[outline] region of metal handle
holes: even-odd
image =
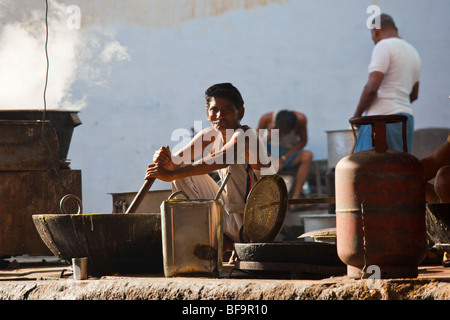
[[[335,198],[333,197],[317,197],[315,198],[305,198],[293,199],[289,199],[288,202],[289,205],[296,204],[300,205],[305,204],[334,204],[335,202]]]
[[[386,135],[386,124],[393,123],[402,122],[402,127],[403,149],[406,154],[408,152],[407,147],[406,124],[407,120],[407,116],[401,115],[381,115],[377,116],[368,116],[362,117],[350,118],[349,121],[352,126],[353,133],[355,138],[355,146],[356,144],[356,137],[354,125],[372,125],[372,144],[376,152],[385,152],[387,148]],[[354,153],[354,147],[353,150]]]
[[[214,199],[216,201],[218,201],[223,191],[225,186],[228,181],[229,178],[231,174],[231,172],[228,172],[225,178]]]
[[[70,199],[72,199],[76,200],[78,206],[78,210],[77,214],[81,214],[82,212],[82,203],[80,199],[80,198],[73,194],[66,194],[60,201],[60,208],[61,212],[67,214],[67,212],[64,207],[65,202]]]
[[[168,198],[168,200],[177,200],[173,198],[177,197],[176,196],[180,194],[185,196],[186,200],[189,200],[189,197],[184,191],[180,190],[181,191],[177,191],[171,194]]]
[[[137,210],[147,193],[151,187],[155,180],[155,178],[151,178],[151,179],[145,181],[141,188],[138,192],[130,205],[125,213],[127,214],[130,213],[136,213]]]

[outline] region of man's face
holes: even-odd
[[[224,135],[226,129],[237,129],[240,125],[240,120],[242,119],[244,111],[244,107],[242,107],[238,110],[232,102],[232,101],[226,98],[222,97],[213,97],[210,102],[207,108],[207,118],[211,123],[214,129],[221,131]]]
[[[375,44],[377,44],[381,39],[381,33],[380,29],[373,28],[371,31],[371,36],[374,43]]]

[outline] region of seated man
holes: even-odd
[[[450,132],[447,139],[432,155],[421,159],[421,161],[424,167],[425,181],[427,183],[426,196],[426,201],[429,203],[439,202],[444,203],[450,203]],[[434,185],[431,185],[428,181],[434,178]]]
[[[426,202],[431,203],[439,202],[442,203],[450,203],[450,132],[446,141],[431,155],[421,159],[421,161],[424,167],[424,172],[426,187]],[[446,267],[450,267],[450,253],[444,252],[442,264]],[[427,182],[434,178],[434,185]]]
[[[168,147],[162,147],[154,154],[153,163],[149,164],[145,179],[156,178],[166,181],[172,181],[173,192],[181,190],[187,193],[190,199],[214,199],[219,187],[217,183],[207,174],[218,170],[222,182],[229,171],[231,174],[222,194],[225,212],[223,221],[224,243],[224,250],[231,250],[232,241],[239,242],[239,230],[243,224],[243,214],[248,193],[259,177],[262,169],[271,167],[270,158],[265,147],[256,131],[240,123],[244,115],[244,102],[239,91],[230,83],[215,84],[205,91],[206,105],[206,116],[211,125],[196,134],[192,141],[173,156]]]
[[[297,169],[295,179],[295,184],[292,196],[293,200],[299,198],[302,194],[303,186],[307,178],[313,158],[312,152],[303,149],[307,142],[307,117],[302,113],[294,111],[283,110],[278,112],[272,112],[264,114],[261,118],[258,125],[258,130],[263,129],[267,129],[267,150],[275,156],[277,152],[272,149],[278,147],[279,151],[278,166],[279,172],[285,169]],[[278,146],[273,144],[271,138],[271,129],[279,129],[279,141]]]

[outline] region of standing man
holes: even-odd
[[[267,129],[267,145],[270,153],[275,147],[279,148],[278,168],[280,172],[284,169],[297,169],[295,183],[292,198],[297,200],[302,194],[303,186],[307,178],[313,158],[312,152],[303,149],[307,143],[308,136],[307,133],[307,119],[304,114],[296,111],[281,110],[264,114],[261,118],[258,125],[258,131]],[[271,138],[271,129],[279,129],[279,145],[273,145]]]
[[[207,174],[217,170],[223,183],[227,173],[231,173],[222,195],[226,212],[223,217],[224,249],[230,249],[230,241],[239,242],[239,232],[243,224],[243,216],[247,195],[260,176],[262,168],[270,167],[271,163],[267,151],[255,130],[240,123],[244,115],[244,101],[239,91],[230,83],[219,83],[208,88],[205,93],[206,103],[206,116],[211,125],[196,134],[190,143],[172,156],[168,147],[162,147],[154,154],[153,163],[149,164],[145,179],[155,178],[172,183],[173,192],[181,190],[188,194],[190,199],[214,199],[219,188],[218,184]]]
[[[418,98],[419,83],[421,64],[420,56],[413,46],[399,37],[397,28],[391,16],[384,14],[380,14],[380,28],[372,28],[371,33],[375,46],[372,53],[372,58],[368,68],[369,72],[369,78],[363,90],[357,107],[353,117],[361,117],[364,112],[366,116],[399,114],[408,116],[407,125],[407,136],[408,152],[411,152],[414,129],[414,121],[411,103]],[[403,151],[401,122],[387,125],[386,132],[388,149]],[[360,126],[355,152],[372,149],[371,125]]]

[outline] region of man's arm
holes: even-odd
[[[369,77],[367,82],[363,89],[358,105],[353,116],[354,117],[361,117],[364,112],[368,109],[376,98],[378,90],[384,77],[384,73],[379,71],[374,71],[369,74]]]
[[[229,166],[226,162],[226,153],[222,150],[217,153],[212,154],[205,157],[192,163],[190,162],[182,162],[175,166],[169,166],[162,162],[154,162],[148,165],[145,180],[152,178],[156,178],[168,182],[178,179],[190,176],[206,174],[211,172]]]
[[[293,154],[297,151],[303,148],[304,148],[307,143],[308,139],[307,130],[307,119],[305,115],[299,112],[294,112],[297,118],[297,125],[295,129],[297,136],[299,136],[300,140],[289,149],[284,155],[287,158]],[[281,167],[282,165],[284,163],[281,163]]]
[[[269,129],[269,126],[272,121],[273,121],[272,116],[273,118],[273,113],[269,112],[271,113],[267,113],[262,116],[261,117],[258,123],[258,126],[257,129],[259,133],[259,130]]]
[[[183,163],[187,164],[202,156],[206,148],[214,142],[216,137],[219,133],[212,128],[208,127],[196,134],[190,142],[176,153],[171,158],[175,164],[179,165]]]
[[[411,103],[416,100],[418,99],[419,86],[419,82],[416,82],[414,85],[410,94],[410,101]]]
[[[171,181],[185,177],[196,175],[206,174],[213,171],[224,168],[231,164],[239,163],[243,163],[244,160],[251,164],[253,168],[258,170],[263,167],[271,167],[270,159],[256,131],[251,129],[247,133],[248,127],[236,130],[231,139],[218,151],[206,156],[199,160],[193,163],[181,165],[174,170],[169,170],[162,165],[157,163],[153,163],[148,166],[147,173],[145,179],[156,178],[166,181]]]
[[[447,141],[442,144],[430,155],[421,159],[421,163],[423,164],[424,168],[424,172],[425,180],[427,181],[435,177],[436,173],[441,167],[450,165],[450,142]]]
[[[308,141],[307,126],[307,119],[305,115],[299,112],[295,112],[295,113],[297,117],[297,121],[296,132],[300,139],[299,143],[296,144],[296,150],[301,149],[306,145]]]
[[[153,163],[148,165],[147,173],[145,179],[152,178],[158,178],[164,181],[170,181],[187,176],[206,173],[216,170],[213,168],[207,169],[210,171],[204,172],[205,168],[198,167],[198,162],[194,166],[193,161],[197,158],[203,158],[206,149],[215,141],[216,137],[219,133],[210,127],[209,127],[196,134],[192,140],[175,154],[172,155],[169,147],[163,147],[156,151],[153,158]]]

